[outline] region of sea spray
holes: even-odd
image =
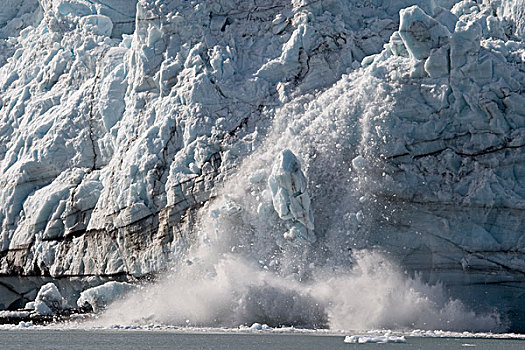
[[[502,331],[504,326],[496,313],[480,315],[468,310],[460,301],[448,299],[442,285],[429,286],[416,278],[410,278],[401,272],[382,255],[374,252],[363,251],[356,254],[355,267],[344,273],[319,270],[309,283],[301,283],[292,278],[281,277],[238,256],[226,254],[213,266],[204,266],[199,263],[186,266],[159,283],[149,286],[127,298],[112,305],[95,323],[99,325],[158,324],[205,327],[236,327],[240,325],[250,325],[256,322],[267,324],[273,327],[292,326],[303,328],[330,328],[334,330],[402,329],[430,329],[484,331]]]
[[[274,326],[292,326],[309,328],[356,329],[388,328],[397,329],[434,329],[499,331],[505,328],[497,313],[480,315],[468,310],[460,301],[450,299],[442,285],[427,285],[421,278],[408,276],[387,253],[379,253],[369,237],[373,235],[373,214],[391,215],[370,192],[375,183],[369,180],[369,162],[380,162],[371,157],[373,145],[364,144],[367,139],[360,134],[369,128],[368,118],[381,118],[389,107],[386,91],[370,91],[370,81],[365,82],[356,73],[352,78],[344,77],[334,89],[325,93],[293,101],[277,112],[267,112],[273,119],[274,124],[256,149],[218,190],[214,199],[204,205],[192,235],[186,238],[186,248],[176,256],[172,270],[158,282],[113,305],[97,320],[97,324],[143,324],[158,323],[186,326],[233,327],[259,322]],[[275,201],[278,190],[272,192],[272,175],[284,154],[294,161],[294,182],[292,195],[310,193],[315,232],[305,234],[306,239],[288,234],[294,223],[301,221],[284,212],[290,208],[290,193]],[[303,203],[299,212],[303,226],[309,230],[309,211]],[[355,102],[356,94],[371,101],[367,107]]]

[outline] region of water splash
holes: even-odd
[[[362,135],[368,132],[371,118],[381,118],[390,107],[388,93],[369,80],[373,77],[355,75],[343,78],[337,85],[319,96],[308,96],[291,102],[273,115],[273,126],[252,154],[218,191],[218,196],[202,209],[188,249],[165,279],[113,305],[96,322],[100,324],[137,324],[160,323],[177,325],[231,327],[258,322],[273,326],[290,325],[309,328],[358,329],[384,328],[501,331],[505,327],[496,312],[480,315],[468,310],[460,301],[449,299],[441,285],[427,285],[417,277],[410,278],[385,255],[370,249],[369,235],[373,234],[369,219],[379,207],[369,195],[371,185],[363,163],[372,161],[370,138]],[[285,149],[290,149],[299,159],[308,182],[308,190],[315,221],[315,239],[303,239],[289,234],[291,223],[282,218],[289,218],[274,207],[276,203],[268,186],[273,164]],[[299,218],[307,218],[308,211],[304,210]],[[301,224],[310,231],[309,221]],[[302,185],[300,195],[307,193]]]
[[[227,254],[218,260],[211,270],[202,262],[189,265],[158,284],[150,286],[113,305],[95,322],[99,325],[124,324],[162,324],[204,327],[236,327],[240,325],[250,325],[256,322],[265,323],[273,327],[290,326],[309,328],[330,328],[336,330],[363,330],[383,328],[394,329],[432,329],[490,331],[496,332],[504,329],[497,313],[480,315],[466,309],[460,301],[448,299],[441,285],[428,286],[418,279],[409,278],[401,272],[382,255],[374,252],[362,251],[357,254],[354,267],[344,274],[318,270],[310,282],[302,283],[292,278],[281,277],[239,256]]]

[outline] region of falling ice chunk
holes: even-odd
[[[301,165],[295,155],[289,150],[284,150],[278,157],[274,164],[268,183],[272,194],[273,207],[281,219],[287,221],[290,231],[285,234],[285,238],[292,240],[292,239],[299,238],[309,242],[315,242],[316,238],[313,232],[314,226],[311,208],[310,198],[307,192],[307,181],[305,176],[301,169]]]
[[[360,155],[356,157],[352,160],[352,166],[356,169],[364,169],[366,165],[366,160]]]

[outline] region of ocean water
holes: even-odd
[[[513,339],[442,338],[420,337],[407,337],[407,343],[399,344],[347,344],[343,342],[345,336],[292,334],[220,334],[206,333],[194,334],[158,331],[66,330],[0,330],[0,350],[15,350],[40,349],[44,350],[107,349],[115,350],[124,349],[164,349],[199,350],[268,350],[272,349],[295,350],[309,350],[320,349],[324,350],[375,349],[404,349],[445,350],[472,348],[478,349],[519,350],[525,349],[525,341]]]

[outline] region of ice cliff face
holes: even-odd
[[[376,4],[373,11],[356,11],[361,5],[339,2],[305,4],[286,1],[250,2],[231,2],[141,1],[135,7],[124,1],[42,1],[38,3],[17,1],[9,9],[40,5],[27,20],[30,25],[3,43],[11,53],[2,69],[1,194],[1,270],[3,274],[67,276],[144,276],[163,267],[192,217],[191,211],[210,199],[215,182],[237,164],[237,159],[250,152],[253,142],[270,122],[262,112],[293,96],[327,87],[366,55],[379,51],[395,26],[396,8]],[[19,18],[15,13],[5,12],[6,28]],[[125,25],[133,17],[133,35],[126,35]]]
[[[280,245],[308,246],[312,261],[346,264],[352,249],[377,246],[387,250],[410,271],[422,271],[427,280],[453,284],[452,292],[473,300],[483,294],[486,305],[498,305],[518,313],[524,304],[513,290],[523,290],[524,257],[523,218],[525,188],[522,183],[525,109],[525,2],[517,1],[240,1],[11,0],[0,3],[0,274],[0,304],[7,308],[22,305],[36,295],[36,286],[57,277],[65,287],[77,291],[109,279],[133,280],[161,271],[195,234],[192,229],[210,202],[224,198],[220,187],[244,167],[250,178],[237,184],[257,200],[251,222],[262,220],[283,230]],[[247,211],[248,204],[234,199],[213,214],[217,218]]]
[[[428,15],[414,7],[402,10],[399,35],[393,35],[387,48],[379,55],[369,59],[370,64],[364,71],[377,78],[375,83],[385,100],[391,98],[388,109],[381,107],[378,114],[365,119],[362,135],[365,141],[356,162],[360,186],[366,198],[363,210],[381,207],[387,214],[382,217],[369,212],[368,216],[381,235],[373,235],[372,240],[404,257],[404,264],[425,273],[431,281],[442,280],[456,286],[450,288],[467,299],[484,300],[496,305],[503,300],[521,306],[523,299],[507,290],[523,288],[524,256],[523,223],[522,214],[524,201],[523,182],[523,118],[525,114],[523,88],[525,80],[524,59],[523,2],[487,2],[483,5],[467,2],[458,3],[450,10],[459,20],[446,13]],[[468,285],[484,285],[484,289],[464,288]]]

